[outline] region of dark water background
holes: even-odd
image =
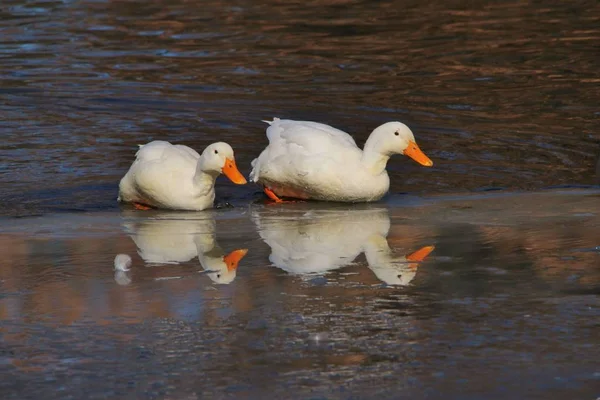
[[[599,198],[600,157],[600,3],[592,1],[272,1],[86,0],[39,1],[3,0],[0,4],[0,326],[0,399],[158,398],[266,398],[595,399],[600,396],[600,241]],[[216,196],[237,206],[233,209],[187,214],[135,211],[116,205],[117,182],[132,162],[137,144],[160,138],[200,149],[219,139],[231,143],[243,174],[266,143],[264,118],[315,119],[349,131],[361,145],[374,127],[391,119],[408,123],[434,167],[426,169],[399,155],[390,161],[391,193],[382,203],[363,206],[302,204],[264,207],[256,188],[234,186],[220,178]],[[174,265],[147,262],[144,251],[177,256],[214,237],[225,253],[238,248],[249,249],[230,285],[217,285],[201,270],[197,257]],[[401,262],[392,265],[407,284],[391,285],[383,265],[371,265],[361,237],[386,242],[395,258],[427,246],[436,248],[416,270]],[[113,259],[119,252],[134,258],[131,272],[113,272]],[[321,271],[307,275],[294,273],[292,266],[305,259]],[[335,254],[346,254],[348,263],[328,271]]]
[[[486,188],[533,189],[556,185],[594,184],[594,167],[600,153],[598,128],[600,96],[599,81],[600,5],[596,2],[522,2],[400,1],[265,1],[10,1],[0,4],[1,59],[0,183],[3,189],[0,195],[4,214],[33,213],[48,209],[115,209],[116,184],[132,160],[137,145],[156,138],[176,141],[200,149],[219,139],[232,143],[244,174],[266,143],[264,119],[275,117],[322,121],[351,132],[361,145],[374,127],[388,120],[402,120],[413,129],[422,148],[435,162],[434,168],[423,168],[400,156],[391,160],[392,192],[451,192]],[[242,199],[248,195],[248,188],[222,189],[222,196]]]

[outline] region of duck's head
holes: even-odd
[[[210,145],[204,150],[201,156],[201,166],[203,171],[210,172],[218,174],[222,173],[226,176],[233,182],[237,184],[245,184],[247,181],[237,168],[232,147],[228,144],[224,142],[218,142]]]
[[[388,122],[375,129],[371,134],[367,143],[371,145],[371,149],[387,156],[395,154],[402,154],[407,156],[424,166],[431,167],[433,163],[420,149],[416,142],[412,131],[404,124],[400,122]]]
[[[372,260],[374,264],[369,263],[369,268],[374,272],[378,279],[389,285],[398,285],[403,286],[407,285],[415,278],[420,262],[424,261],[427,257],[435,248],[434,246],[426,246],[404,257],[384,257],[376,260]],[[387,241],[385,245],[387,246]]]
[[[241,260],[247,253],[249,249],[239,249],[231,252],[227,255],[218,260],[212,260],[210,268],[206,273],[212,281],[218,284],[229,284],[236,278],[238,265]]]

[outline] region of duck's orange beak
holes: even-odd
[[[429,167],[433,165],[433,163],[421,150],[417,144],[413,141],[409,141],[409,146],[405,149],[403,154],[411,158],[420,164]]]
[[[410,261],[415,261],[420,262],[424,260],[435,248],[435,246],[426,246],[406,256],[406,259]]]
[[[223,257],[223,261],[224,261],[227,267],[228,271],[232,271],[237,269],[239,263],[243,257],[247,254],[248,250],[249,249],[238,249],[231,252],[227,255]]]
[[[246,184],[247,181],[238,169],[234,160],[227,158],[226,159],[225,163],[222,169],[222,173],[230,179],[233,183],[240,184]]]
[[[413,269],[414,270],[416,270],[419,264],[414,262],[422,262],[435,248],[435,246],[426,246],[406,256],[407,261],[413,261],[413,263],[409,263],[409,267]]]

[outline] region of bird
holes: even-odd
[[[188,146],[172,144],[166,141],[157,140],[141,146],[136,154],[136,159],[120,182],[119,189],[118,201],[132,204],[139,209],[159,208],[163,209],[200,211],[212,207],[215,195],[214,187],[216,178],[222,173],[236,184],[246,184],[246,180],[236,166],[233,148],[225,142],[218,142],[210,145],[200,154]]]
[[[434,164],[420,149],[411,130],[402,122],[388,122],[378,127],[371,133],[362,151],[356,144],[353,138],[347,133],[322,123],[274,118],[272,121],[265,121],[269,126],[266,132],[269,144],[253,162],[249,180],[263,186],[266,195],[275,202],[282,202],[281,197],[286,197],[307,200],[316,200],[346,202],[367,202],[379,200],[388,192],[390,183],[386,168],[387,161],[394,154],[404,154],[424,166],[430,167]]]

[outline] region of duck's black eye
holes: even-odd
[[[214,150],[214,154],[218,154],[218,150]]]
[[[399,132],[397,130],[394,134],[397,136],[399,136]]]

